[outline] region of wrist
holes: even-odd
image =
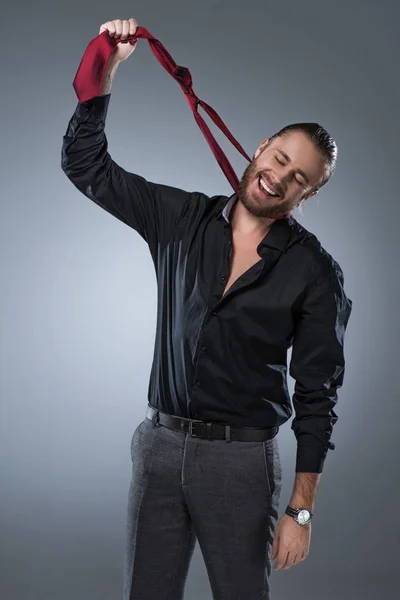
[[[108,62],[104,74],[103,81],[100,93],[100,95],[107,95],[111,93],[112,86],[114,77],[117,69],[121,61],[114,59],[111,57]]]
[[[111,74],[113,75],[119,66],[122,61],[121,60],[116,58],[115,58],[112,54],[107,63],[105,71],[105,74]]]
[[[293,508],[303,508],[308,510],[312,512],[314,509],[314,502],[311,502],[308,498],[308,500],[297,497],[293,497],[288,504],[288,505]]]

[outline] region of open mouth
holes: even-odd
[[[281,195],[277,193],[277,192],[270,187],[264,179],[260,176],[258,180],[259,189],[263,192],[265,196],[272,198],[274,197],[277,198]]]

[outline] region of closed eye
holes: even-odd
[[[306,183],[303,181],[296,178],[298,177],[295,177],[296,182],[300,185],[304,187],[306,186]]]
[[[307,184],[302,180],[297,179],[297,178],[294,174],[294,177],[297,183],[303,186],[304,188]],[[280,160],[276,155],[275,157],[276,161],[281,165],[283,166],[286,164]]]

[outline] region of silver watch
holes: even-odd
[[[285,511],[285,513],[294,518],[297,523],[301,525],[307,525],[311,520],[314,514],[310,510],[303,508],[294,508],[288,505]]]

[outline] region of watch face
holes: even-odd
[[[310,512],[307,510],[303,509],[298,513],[298,517],[297,518],[300,524],[306,524],[310,519]]]

